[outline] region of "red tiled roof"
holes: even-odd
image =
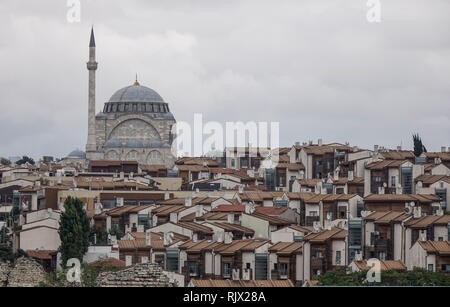
[[[259,213],[272,216],[277,216],[281,214],[287,210],[287,207],[269,207],[259,206],[255,208],[257,213]]]
[[[211,211],[215,212],[245,212],[245,205],[220,205],[218,206]]]
[[[49,260],[47,259],[52,259],[52,254],[56,253],[58,251],[54,250],[27,250],[26,252],[30,257],[35,258]]]

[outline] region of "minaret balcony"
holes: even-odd
[[[87,69],[90,70],[97,70],[98,66],[98,63],[96,62],[88,62],[87,65]]]

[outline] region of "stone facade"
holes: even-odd
[[[45,273],[42,267],[39,263],[35,261],[30,258],[23,257],[18,259],[14,265],[10,265],[9,263],[0,263],[0,287],[38,287],[40,283],[45,281]]]
[[[97,286],[102,287],[169,287],[173,286],[168,277],[164,272],[159,265],[146,263],[148,264],[138,264],[134,267],[116,272],[102,272],[97,278]]]

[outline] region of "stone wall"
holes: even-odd
[[[5,287],[7,283],[8,277],[11,270],[11,266],[9,263],[5,262],[0,262],[0,287]]]
[[[168,278],[158,264],[148,264],[138,264],[134,267],[116,272],[105,272],[100,274],[97,278],[97,286],[102,287],[169,287],[173,286],[170,282]]]
[[[7,287],[35,287],[39,286],[40,282],[45,281],[45,273],[41,265],[37,262],[30,258],[21,257],[17,260],[13,268],[11,268],[7,281]]]

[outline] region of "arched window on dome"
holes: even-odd
[[[147,103],[145,106],[146,113],[147,112],[151,112],[150,107],[151,109],[151,105]]]
[[[147,157],[147,163],[151,165],[165,164],[164,163],[163,158],[160,152],[159,152],[155,150],[149,153]]]
[[[117,112],[117,105],[115,104],[112,105],[112,110],[113,112]]]
[[[119,104],[119,110],[120,112],[124,112],[124,104]]]
[[[137,112],[137,104],[133,104],[133,112]]]

